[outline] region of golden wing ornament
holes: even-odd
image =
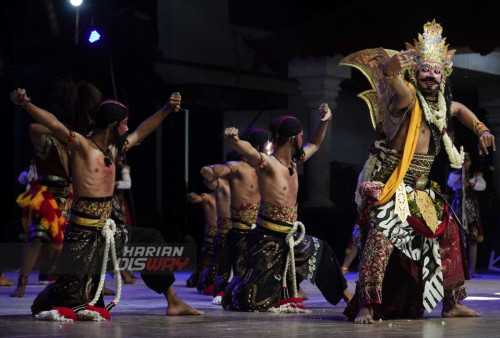
[[[382,72],[384,63],[391,57],[398,52],[394,50],[379,48],[367,49],[356,52],[349,55],[340,61],[339,65],[345,65],[354,67],[361,71],[364,76],[368,79],[372,88],[357,95],[361,98],[368,104],[372,124],[375,129],[380,128],[385,132],[386,136],[391,140],[394,135],[396,130],[391,130],[390,124],[392,124],[388,109],[391,99],[394,94],[394,90],[387,82]]]

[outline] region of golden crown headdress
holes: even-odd
[[[441,36],[443,29],[434,19],[432,22],[427,22],[423,27],[424,31],[423,35],[418,34],[418,41],[414,39],[414,46],[406,41],[406,46],[408,50],[412,49],[416,51],[416,63],[417,65],[423,62],[435,62],[442,65],[445,78],[452,73],[452,58],[456,50],[448,50],[448,44],[446,44],[446,39]]]

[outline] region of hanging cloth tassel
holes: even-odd
[[[95,295],[91,302],[86,305],[84,309],[77,311],[77,316],[79,320],[89,320],[96,321],[111,320],[109,312],[119,301],[121,296],[122,284],[121,277],[117,261],[114,235],[116,231],[116,224],[112,219],[108,219],[105,225],[102,229],[101,233],[106,240],[102,267],[98,287]],[[109,257],[109,252],[111,248],[111,255],[114,273],[117,279],[117,287],[115,299],[105,308],[94,307],[94,304],[99,300],[104,284],[106,274],[106,270]]]
[[[36,315],[36,319],[52,321],[72,321],[76,320],[95,321],[99,321],[110,320],[110,316],[109,311],[120,301],[122,286],[122,282],[117,260],[114,236],[116,231],[116,225],[113,220],[108,219],[105,225],[102,229],[101,233],[105,239],[105,245],[103,261],[98,287],[95,295],[90,303],[73,308],[59,307],[55,307],[49,311],[43,311]],[[103,289],[110,248],[114,272],[117,279],[117,289],[115,298],[105,309],[93,306],[99,299]]]
[[[286,261],[282,277],[282,281],[283,299],[273,304],[273,306],[267,310],[270,312],[281,313],[307,313],[311,312],[302,305],[302,299],[297,297],[297,287],[295,269],[294,247],[301,243],[305,236],[305,227],[302,222],[296,221],[285,237],[285,241],[289,248],[289,251],[286,257]],[[288,271],[291,271],[292,289],[292,297],[290,297],[287,282],[287,277]],[[294,241],[294,235],[300,227],[300,236]]]

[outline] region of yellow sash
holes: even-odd
[[[278,224],[265,220],[258,218],[257,222],[257,226],[273,231],[283,233],[287,233],[292,229],[292,225],[288,226],[286,226]]]
[[[396,191],[398,186],[401,182],[406,174],[414,154],[416,148],[422,121],[422,110],[418,101],[416,101],[412,113],[409,125],[403,153],[401,160],[397,168],[395,169],[383,188],[381,195],[375,205],[380,205],[384,204],[390,200]]]
[[[251,228],[252,227],[248,225],[240,222],[234,221],[233,222],[233,229],[246,230],[250,230]]]
[[[78,216],[73,214],[70,214],[70,221],[76,224],[84,226],[95,227],[104,227],[106,223],[106,219],[91,219],[83,217]]]

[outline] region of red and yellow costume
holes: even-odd
[[[464,247],[457,225],[445,200],[441,195],[439,186],[427,178],[436,156],[443,144],[451,164],[455,168],[462,166],[463,153],[455,148],[447,132],[447,106],[442,85],[437,93],[437,104],[430,106],[416,84],[416,67],[409,70],[406,75],[410,82],[405,82],[411,93],[410,105],[413,109],[395,117],[388,109],[395,92],[389,82],[394,79],[382,74],[382,65],[396,52],[379,48],[357,52],[346,57],[341,64],[357,67],[371,82],[373,89],[359,95],[369,104],[373,124],[379,135],[379,139],[375,144],[360,176],[356,196],[359,212],[357,222],[361,230],[361,253],[359,278],[355,296],[343,313],[351,319],[355,318],[361,306],[372,306],[374,319],[403,318],[420,318],[426,310],[431,312],[440,301],[455,304],[466,296],[464,281],[468,276],[464,254]],[[442,27],[434,21],[424,24],[424,34],[419,36],[414,46],[407,44],[408,49],[414,49],[416,62],[436,62],[443,66],[443,86],[447,76],[451,74],[451,58],[453,54],[441,36]],[[404,118],[410,118],[403,151],[399,152],[387,146],[394,138]],[[417,154],[415,151],[422,123],[427,123],[431,131],[428,154]]]
[[[67,160],[66,149],[55,137],[48,135],[46,145],[44,151],[36,154],[34,161],[34,165],[38,174],[38,179],[31,182],[30,187],[26,192],[18,196],[16,202],[23,209],[22,218],[22,224],[27,236],[28,240],[38,239],[46,242],[50,241],[58,244],[62,244],[65,229],[68,223],[68,212],[72,199],[72,194],[70,188],[71,179],[69,173]]]

